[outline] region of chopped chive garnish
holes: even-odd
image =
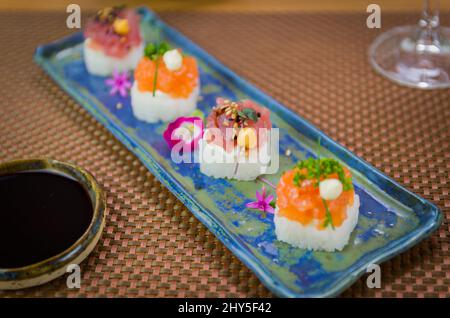
[[[162,43],[155,43],[157,44],[151,43],[147,44],[147,45],[144,50],[144,55],[150,59],[155,62],[155,71],[153,83],[153,97],[155,96],[157,83],[158,71],[160,57],[162,57],[166,52],[170,50],[170,48],[169,44],[165,42],[160,42]]]
[[[312,179],[316,180],[315,186],[318,187],[321,180],[326,178],[331,175],[336,174],[343,186],[343,191],[348,191],[353,189],[352,181],[350,177],[345,177],[345,172],[343,166],[337,160],[330,158],[320,158],[320,154],[321,146],[319,137],[318,141],[317,158],[310,158],[300,161],[297,165],[298,170],[294,176],[293,183],[297,186],[301,186],[301,183],[306,179]],[[326,212],[326,217],[323,225],[326,227],[329,225],[334,229],[333,221],[326,200],[322,199]]]

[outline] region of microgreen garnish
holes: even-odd
[[[244,119],[244,120],[249,119],[256,122],[258,119],[257,113],[254,109],[250,108],[244,108],[238,111],[238,115]]]
[[[222,124],[225,126],[230,126],[233,130],[233,137],[237,139],[237,129],[245,127],[249,125],[249,120],[257,122],[261,114],[252,109],[247,107],[240,109],[241,103],[239,102],[233,102],[227,99],[222,101],[224,102],[216,108],[217,116],[225,113],[226,117]]]
[[[339,179],[343,185],[343,190],[346,191],[353,189],[353,186],[350,178],[345,177],[345,173],[343,168],[341,164],[336,160],[331,158],[308,158],[308,159],[301,161],[297,164],[298,171],[296,173],[294,177],[294,183],[298,186],[300,186],[302,181],[306,179],[313,179],[317,181],[315,186],[318,186],[318,182],[327,177],[331,175],[336,173]]]
[[[325,221],[324,221],[323,225],[325,228],[329,225],[331,225],[331,226],[334,231],[335,228],[333,223],[332,216],[329,210],[327,203],[325,199],[322,199],[325,209],[326,213],[325,217]]]
[[[107,7],[102,9],[98,11],[95,17],[95,21],[96,20],[103,23],[110,23],[114,21],[118,15],[121,10],[125,8],[125,5],[118,5],[120,6]]]
[[[301,174],[298,172],[296,172],[296,175],[295,173],[293,181],[296,186],[301,186],[301,183],[306,179],[306,175],[302,174]]]
[[[320,158],[320,152],[321,148],[319,139],[318,141],[317,158],[310,158],[300,161],[297,165],[297,171],[294,176],[293,182],[296,186],[300,186],[305,179],[315,180],[315,186],[318,187],[321,180],[326,179],[329,175],[337,174],[338,178],[343,186],[343,190],[346,191],[353,189],[353,185],[350,177],[346,177],[343,166],[337,160],[330,158]],[[326,218],[323,224],[326,228],[329,224],[334,230],[331,213],[330,212],[326,200],[322,199],[326,212]]]
[[[322,174],[321,163],[320,164],[321,146],[321,139],[319,136],[317,146],[317,159],[316,163],[318,174],[317,183],[316,181],[316,186],[317,188],[320,184],[320,178]],[[328,205],[325,199],[321,198],[324,205],[325,211],[325,220],[323,225],[325,228],[329,225],[331,225],[331,226],[334,231],[335,228],[333,223],[332,216],[329,210]]]
[[[170,46],[166,42],[163,42],[159,43],[148,43],[144,50],[144,55],[150,59],[155,62],[155,71],[153,83],[153,97],[155,96],[157,83],[158,70],[160,59],[166,52],[170,50]]]

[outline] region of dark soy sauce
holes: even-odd
[[[93,206],[89,196],[81,184],[67,176],[45,171],[25,172],[0,176],[0,268],[12,268],[30,265],[61,253],[72,245],[85,233],[93,217]]]

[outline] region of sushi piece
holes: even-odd
[[[217,178],[225,178],[241,180],[253,180],[266,172],[270,162],[270,131],[272,127],[269,110],[249,100],[234,102],[219,97],[216,102],[217,104],[207,118],[206,129],[200,143],[200,170],[203,174]]]
[[[111,75],[114,70],[119,72],[128,71],[134,69],[142,56],[143,56],[144,44],[140,29],[140,17],[134,10],[121,7],[108,7],[99,11],[94,18],[88,22],[84,32],[85,39],[83,47],[84,58],[87,69],[90,74],[101,76],[106,76]]]
[[[277,195],[276,208],[274,219],[276,236],[280,240],[300,248],[329,251],[342,250],[349,240],[350,235],[357,224],[360,204],[358,195],[355,194],[352,183],[350,171],[336,160],[327,158],[316,159],[310,158],[299,163],[294,169],[284,173],[279,182],[276,191]]]
[[[143,121],[154,123],[160,121],[171,121],[181,116],[187,116],[195,110],[200,92],[200,87],[199,72],[196,60],[194,57],[183,55],[179,49],[171,49],[164,42],[159,45],[149,44],[145,50],[145,55],[140,61],[134,73],[135,80],[131,89],[131,103],[134,116]]]

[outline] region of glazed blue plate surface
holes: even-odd
[[[162,38],[174,46],[182,48],[183,52],[195,56],[199,62],[202,90],[198,108],[207,115],[219,96],[234,100],[248,98],[270,109],[272,123],[280,131],[280,168],[277,174],[265,176],[275,184],[283,172],[293,167],[297,161],[315,155],[317,139],[321,138],[322,155],[334,157],[347,165],[354,175],[355,190],[361,201],[359,221],[350,238],[349,244],[340,252],[316,252],[295,248],[276,240],[272,215],[264,215],[258,211],[247,209],[244,204],[254,200],[255,190],[262,188],[260,183],[213,179],[200,173],[198,164],[191,163],[175,164],[170,157],[170,151],[161,135],[168,123],[150,124],[139,121],[133,116],[129,98],[109,95],[109,88],[105,84],[105,78],[89,75],[84,64],[82,50],[83,34],[79,33],[49,44],[41,46],[36,50],[35,60],[56,82],[114,134],[126,147],[136,155],[159,180],[191,210],[193,214],[254,272],[267,287],[279,296],[292,297],[316,297],[333,296],[341,292],[365,272],[368,265],[381,262],[409,248],[427,236],[439,226],[442,216],[440,211],[431,203],[407,190],[332,140],[322,132],[300,117],[238,76],[181,34],[161,21],[155,14],[146,8],[138,8],[142,18],[141,24],[146,42]],[[291,152],[290,156],[283,155],[288,148]]]

